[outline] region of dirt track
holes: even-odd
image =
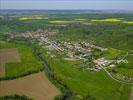
[[[0,77],[4,76],[5,74],[5,64],[8,63],[15,63],[20,62],[20,58],[19,53],[17,48],[13,48],[9,49],[0,49]]]
[[[34,74],[18,79],[4,81],[0,81],[0,96],[4,96],[16,94],[20,95],[24,95],[34,99],[37,100],[53,100],[54,97],[60,94],[60,92],[47,78],[44,73],[45,72],[39,72],[41,73]]]

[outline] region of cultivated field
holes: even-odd
[[[51,83],[44,74],[43,72],[39,72],[41,73],[34,74],[21,78],[13,80],[1,81],[0,82],[0,96],[15,95],[13,94],[23,95],[27,96],[36,100],[53,100],[54,97],[60,94],[60,91],[53,85]]]
[[[10,78],[19,77],[36,72],[40,71],[40,69],[43,69],[42,63],[36,55],[36,50],[40,50],[40,55],[47,63],[58,81],[66,86],[70,89],[73,94],[72,96],[72,100],[133,100],[133,93],[131,90],[132,85],[127,84],[119,82],[113,79],[107,74],[105,70],[101,69],[101,66],[97,67],[100,71],[92,71],[93,65],[96,69],[95,62],[102,58],[104,58],[108,60],[121,60],[127,63],[122,62],[118,64],[114,63],[117,66],[106,66],[107,71],[121,80],[125,80],[127,82],[133,79],[133,44],[133,14],[103,14],[70,14],[54,14],[50,14],[46,20],[47,15],[29,15],[23,16],[18,17],[16,13],[15,17],[8,16],[10,20],[3,16],[0,20],[0,48],[18,48],[21,61],[20,63],[7,63],[5,67],[6,69],[5,78]],[[52,90],[47,92],[48,89],[44,86],[45,79],[43,83],[39,78],[30,79],[26,81],[27,77],[35,76],[33,75],[18,79],[10,81],[2,81],[3,85],[2,91],[5,91],[0,96],[9,95],[16,93],[19,95],[25,95],[31,98],[40,99],[46,97],[48,98],[42,100],[50,99],[46,95],[50,95]],[[103,48],[108,48],[105,52],[94,49],[93,50],[91,46],[87,47],[86,42]],[[103,62],[106,63],[106,60],[103,60],[99,62]],[[76,59],[78,55],[81,60]],[[31,45],[31,40],[34,45]],[[22,37],[21,33],[24,34]],[[32,34],[34,36],[29,36]],[[48,34],[55,34],[51,35]],[[0,90],[1,93],[1,87]],[[6,90],[9,89],[9,91]]]
[[[5,74],[5,64],[8,63],[13,63],[20,62],[20,60],[19,53],[17,48],[12,48],[8,49],[0,49],[0,77],[4,76]]]
[[[27,42],[20,42],[22,43],[18,42],[16,43],[10,42],[10,43],[8,42],[4,42],[6,43],[1,43],[0,45],[0,49],[1,49],[17,48],[18,49],[21,60],[21,62],[17,63],[7,63],[5,66],[6,71],[5,72],[5,77],[16,77],[21,76],[25,74],[28,74],[30,72],[37,71],[41,69],[42,67],[41,65],[34,55],[33,51],[34,50],[25,43]]]

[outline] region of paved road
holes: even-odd
[[[100,66],[109,76],[109,77],[118,82],[128,84],[133,84],[133,83],[128,82],[117,79],[114,77],[113,77],[109,71],[108,72],[106,68],[104,68],[101,64]]]

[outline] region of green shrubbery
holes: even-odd
[[[12,96],[8,96],[0,97],[0,100],[34,100],[30,98],[27,98],[29,97],[22,95],[24,96],[14,95],[10,95]]]

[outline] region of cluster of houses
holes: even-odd
[[[122,62],[124,63],[128,63],[128,61],[126,60],[108,60],[104,58],[100,58],[96,59],[92,58],[91,59],[92,51],[97,50],[101,52],[107,51],[108,50],[107,48],[103,48],[89,43],[87,42],[75,42],[73,41],[69,42],[57,40],[55,41],[49,39],[49,36],[52,35],[57,34],[58,32],[58,30],[54,30],[48,29],[43,31],[39,30],[35,31],[36,32],[32,32],[18,33],[20,34],[16,33],[12,33],[11,36],[12,38],[15,37],[33,38],[37,40],[38,40],[38,44],[47,50],[47,54],[51,55],[51,57],[55,57],[56,56],[52,54],[52,50],[56,50],[65,54],[67,56],[63,59],[67,60],[71,60],[76,61],[74,60],[79,60],[83,62],[86,62],[87,65],[87,62],[90,62],[90,59],[95,65],[93,66],[89,66],[85,69],[87,70],[98,71],[102,69],[100,66],[107,67],[115,67],[115,64],[118,64]]]
[[[92,56],[92,51],[94,50],[98,50],[102,52],[109,50],[107,48],[103,48],[98,46],[93,45],[87,42],[78,42],[70,41],[72,42],[60,41],[53,41],[45,37],[40,37],[39,41],[41,42],[38,44],[43,45],[43,44],[47,45],[45,47],[48,51],[49,54],[50,52],[50,51],[55,50],[60,51],[58,52],[62,52],[66,54],[66,58],[63,59],[67,60],[71,60],[69,61],[74,60],[72,61],[79,60],[85,62],[90,62],[88,58],[90,58],[91,54]],[[93,60],[93,61],[95,65],[96,66],[91,67],[93,66],[88,66],[88,68],[86,68],[86,70],[99,71],[102,69],[100,66],[107,67],[111,67],[109,68],[115,67],[115,64],[123,63],[127,63],[129,62],[125,59],[117,60],[108,60],[104,58],[92,59],[94,58],[90,59]],[[56,56],[54,55],[52,55],[52,53],[50,54],[54,57]]]
[[[10,34],[11,39],[12,38],[17,37],[32,38],[36,38],[47,37],[51,35],[54,35],[58,33],[58,30],[57,29],[53,30],[49,28],[50,29],[43,30],[39,29],[36,31],[30,32],[32,31],[28,32],[20,32],[22,33],[18,32],[14,32]]]
[[[99,66],[105,67],[109,67],[112,68],[116,66],[115,64],[125,63],[129,63],[128,62],[126,59],[114,60],[108,60],[102,57],[103,58],[99,58],[95,60],[92,61],[95,63],[95,69],[96,67],[95,71],[97,71],[101,69],[103,69]]]

